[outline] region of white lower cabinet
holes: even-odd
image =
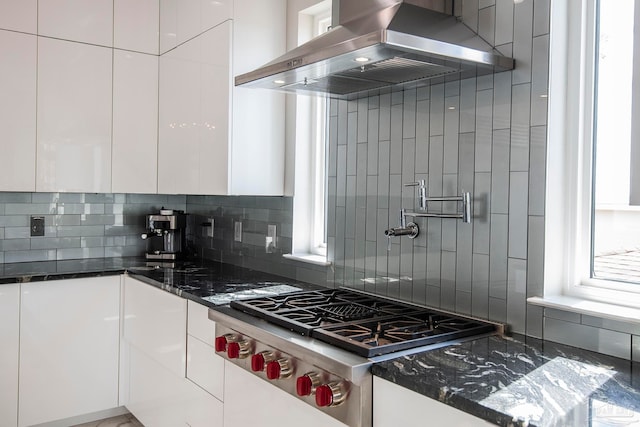
[[[290,395],[264,380],[246,371],[230,362],[225,361],[224,402],[224,427],[250,426],[273,427],[345,427],[347,426],[310,405]]]
[[[19,326],[20,288],[20,284],[8,284],[0,286],[0,342],[2,346],[0,353],[0,427],[17,427],[18,384]]]
[[[122,381],[127,384],[126,390],[121,392],[126,398],[125,406],[147,427],[174,427],[178,426],[203,427],[213,427],[222,426],[223,406],[222,402],[223,362],[210,345],[200,340],[213,333],[213,322],[208,320],[208,309],[198,304],[171,294],[125,275],[124,288],[124,321],[123,344],[126,349],[122,366],[125,371]],[[187,307],[189,307],[189,324],[197,338],[187,334]]]
[[[408,427],[439,426],[473,427],[494,425],[481,419],[452,407],[386,380],[373,376],[373,427],[395,427],[399,426]]]
[[[19,412],[19,426],[27,426],[115,408],[118,404],[118,383],[120,316],[120,276],[86,278],[21,284],[20,325]]]

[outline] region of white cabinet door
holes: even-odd
[[[113,0],[94,0],[90,1],[80,0],[47,0],[38,2],[38,34],[44,36],[79,42],[111,47],[113,43]]]
[[[114,20],[114,39],[113,43],[115,48],[157,55],[159,55],[159,37],[160,5],[158,0],[113,0]]]
[[[185,378],[186,368],[186,300],[125,275],[124,290],[124,339],[132,346],[136,348],[181,378]]]
[[[75,43],[42,37],[38,41],[37,149],[36,191],[94,192],[111,193],[112,83],[112,49],[79,43]]]
[[[118,407],[118,378],[120,306],[120,276],[92,278],[37,282],[21,285],[19,422],[19,426],[27,426]]]
[[[157,175],[158,75],[158,56],[114,49],[113,101],[112,193],[157,193]],[[128,4],[136,4],[128,0]]]
[[[187,378],[218,399],[223,400],[224,368],[224,359],[215,353],[215,349],[211,347],[194,337],[188,335],[187,350]]]
[[[192,382],[186,379],[188,397],[186,419],[187,426],[192,427],[223,427],[223,403]]]
[[[171,49],[227,20],[232,18],[233,4],[233,0],[219,0],[215,1],[199,0],[160,0],[160,25],[161,29],[160,38],[161,53],[165,53]]]
[[[156,360],[131,344],[129,355],[129,395],[126,408],[139,419],[145,427],[175,427],[184,426],[187,416],[187,406],[189,402],[188,388],[184,377],[168,369]]]
[[[225,361],[224,412],[224,426],[229,427],[258,425],[262,427],[344,427],[347,426],[308,404],[288,394],[258,377],[229,362]]]
[[[35,191],[36,139],[36,71],[37,45],[36,36],[0,30],[0,89],[0,128],[2,132],[0,139],[0,174],[0,191]],[[0,0],[0,20],[3,15],[3,2]]]
[[[475,427],[482,426],[492,426],[492,424],[452,407],[383,379],[373,376],[373,427],[422,427],[427,424],[437,426]]]
[[[0,353],[0,426],[7,427],[17,427],[18,395],[18,374],[19,328],[20,284],[8,284],[0,286],[0,342],[2,346]]]
[[[226,22],[202,34],[160,57],[160,92],[158,164],[158,192],[165,194],[226,194],[228,179],[228,152],[230,109],[230,73],[231,21]]]
[[[285,138],[284,133],[285,95],[274,91],[233,87],[233,122],[230,161],[230,175],[229,194],[282,195],[284,190]],[[286,43],[286,0],[269,0],[257,2],[250,0],[235,0],[234,9],[233,54],[233,76],[251,71],[283,54]]]

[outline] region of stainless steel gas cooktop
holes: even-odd
[[[408,349],[489,333],[501,332],[500,325],[442,311],[387,299],[346,289],[328,289],[326,290],[304,291],[231,302],[231,307],[261,318],[265,320],[365,357],[372,357]]]

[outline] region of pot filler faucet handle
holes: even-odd
[[[418,180],[420,181],[409,183],[405,183],[404,186],[418,186],[418,206],[420,210],[427,210],[427,197],[425,181],[424,179]]]

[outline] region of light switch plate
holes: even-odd
[[[243,241],[242,240],[242,222],[238,221],[234,222],[234,241],[239,242]]]

